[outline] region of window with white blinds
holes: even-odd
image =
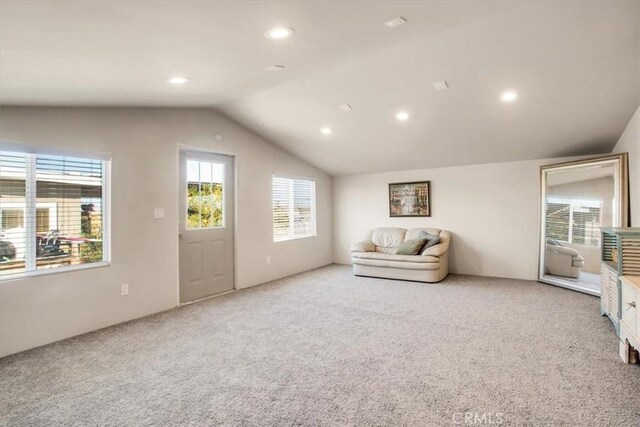
[[[107,261],[106,210],[106,189],[105,184],[107,161],[87,158],[28,153],[15,151],[0,151],[0,278],[18,275],[28,275],[45,270],[64,268]]]
[[[310,237],[316,236],[316,219],[315,182],[310,180],[298,179],[294,179],[274,176],[272,184],[273,230],[274,242]]]
[[[546,211],[546,233],[548,238],[568,243],[590,246],[600,246],[600,234],[602,201],[551,198],[547,200]]]

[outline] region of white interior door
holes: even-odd
[[[180,156],[180,196],[179,260],[180,302],[185,303],[234,289],[234,165],[233,158],[229,156],[198,152],[181,151]]]

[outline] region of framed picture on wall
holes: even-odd
[[[394,183],[389,183],[389,209],[390,217],[431,217],[430,181],[420,181],[418,182]]]

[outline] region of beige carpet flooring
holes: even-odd
[[[535,426],[640,426],[640,368],[620,362],[616,337],[608,320],[599,315],[599,299],[537,282],[454,275],[438,285],[353,277],[349,267],[334,265],[32,350],[0,360],[0,426],[205,426],[209,425],[250,426],[422,426],[463,425],[466,412],[477,425],[488,424]]]

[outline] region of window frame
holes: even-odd
[[[184,211],[185,219],[184,229],[187,232],[208,231],[213,230],[223,230],[227,228],[226,199],[227,183],[225,182],[226,172],[226,163],[217,162],[212,160],[204,160],[194,157],[190,158],[189,153],[185,151],[186,159],[185,158],[186,164],[187,174],[184,184],[183,182],[186,199],[180,202],[185,204],[185,213]],[[189,186],[188,173],[188,165],[190,161],[199,163],[199,168],[201,163],[209,163],[213,165],[218,165],[222,167],[222,184],[222,196],[222,202],[221,206],[222,222],[221,226],[199,227],[189,227],[189,216],[188,212],[189,208],[188,199]],[[201,186],[202,182],[203,181],[199,181]],[[199,176],[200,174],[200,168],[199,170]]]
[[[602,243],[599,239],[598,241],[598,245],[593,245],[573,242],[574,228],[574,217],[575,209],[585,206],[578,206],[581,205],[589,205],[588,208],[598,208],[599,220],[599,228],[602,228],[602,213],[603,205],[602,201],[585,199],[576,199],[557,197],[550,197],[546,203],[546,212],[548,212],[548,206],[550,203],[557,204],[565,204],[569,206],[569,217],[567,226],[568,230],[568,240],[553,239],[559,242],[572,245],[576,245],[594,247],[600,247]]]
[[[282,174],[273,174],[271,182],[271,212],[272,216],[271,220],[272,236],[273,243],[280,243],[304,239],[317,238],[317,182],[314,178],[310,177],[294,176]],[[292,186],[295,181],[303,181],[312,183],[311,206],[311,220],[312,230],[310,234],[306,235],[300,235],[290,234],[285,238],[276,239],[275,228],[274,201],[274,179],[282,179],[289,180]],[[292,202],[290,208],[290,214],[295,211],[295,206],[292,199]],[[289,220],[289,229],[295,229]]]
[[[25,201],[24,214],[26,223],[27,211],[32,209],[36,213],[38,206],[36,192],[37,182],[35,164],[37,156],[49,156],[70,157],[102,162],[102,183],[101,194],[103,206],[102,213],[102,260],[88,263],[50,268],[27,270],[27,257],[31,258],[35,267],[36,217],[25,226],[25,271],[14,273],[7,273],[0,275],[0,283],[53,274],[60,274],[96,268],[107,267],[111,265],[111,164],[112,160],[110,154],[104,153],[42,147],[37,145],[0,141],[2,145],[1,152],[10,152],[24,154],[26,158],[25,171]],[[26,248],[32,246],[32,250],[27,251]]]

